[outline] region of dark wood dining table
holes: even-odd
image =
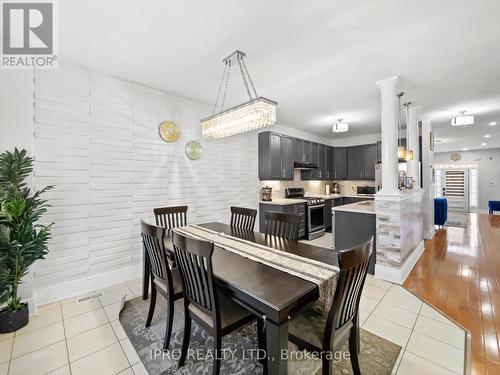
[[[319,298],[319,289],[317,284],[226,250],[216,246],[213,255],[213,267],[218,287],[234,300],[259,315],[266,317],[267,366],[268,374],[287,374],[287,359],[282,354],[282,350],[288,350],[288,317],[294,313],[310,306]],[[221,223],[213,222],[199,225],[209,229],[283,251],[337,266],[337,255],[335,251],[262,233],[239,229]],[[143,291],[143,298],[148,299],[150,274],[148,264],[144,260]],[[165,247],[169,252],[173,252],[171,231],[167,231],[165,238]]]

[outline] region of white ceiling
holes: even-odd
[[[339,116],[352,125],[349,133],[335,136],[353,136],[380,132],[380,101],[375,81],[394,75],[401,76],[406,99],[421,107],[421,116],[430,118],[435,126],[437,138],[443,139],[437,150],[480,148],[483,132],[491,134],[487,147],[500,145],[500,0],[430,0],[324,1],[200,0],[156,1],[134,0],[59,0],[59,54],[62,61],[77,64],[210,103],[214,102],[223,66],[221,60],[237,48],[247,52],[247,64],[256,84],[259,94],[278,101],[279,122],[305,131],[332,138],[331,125]],[[463,108],[476,116],[477,125],[466,129],[450,129],[450,119]],[[235,84],[230,87],[234,102],[243,99],[244,89]],[[485,124],[490,121],[497,121],[499,125],[490,128]],[[232,83],[239,83],[241,78],[234,74]]]

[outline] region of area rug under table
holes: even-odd
[[[145,322],[149,306],[149,300],[145,301],[140,297],[125,302],[120,314],[119,320],[132,344],[150,375],[183,374],[212,374],[212,358],[211,358],[213,338],[202,328],[193,321],[189,355],[183,368],[177,367],[182,341],[184,324],[183,315],[183,300],[176,301],[173,328],[169,351],[161,351],[165,328],[166,311],[165,302],[162,296],[158,295],[154,317],[150,327],[145,329]],[[258,348],[257,344],[256,325],[251,324],[222,338],[224,357],[221,364],[221,374],[225,375],[262,374],[262,368],[257,358],[252,358],[252,351]],[[390,374],[398,357],[401,348],[397,345],[361,329],[360,334],[360,364],[362,373],[376,375]],[[288,361],[288,374],[321,374],[321,361],[316,359],[304,358],[306,352],[300,352],[290,343],[289,350],[294,357]],[[346,344],[339,353],[334,354],[337,359],[334,366],[335,374],[352,374],[352,370],[349,357],[340,358],[349,351]]]

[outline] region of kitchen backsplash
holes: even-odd
[[[318,195],[324,195],[325,193],[326,185],[331,185],[332,182],[338,182],[340,186],[341,194],[356,194],[356,190],[357,186],[375,186],[375,181],[344,181],[346,180],[338,181],[301,181],[301,174],[300,170],[294,170],[294,181],[260,181],[259,189],[265,186],[268,186],[272,188],[272,199],[285,198],[285,189],[291,187],[303,187],[307,195],[311,196]]]

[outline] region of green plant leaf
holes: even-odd
[[[20,151],[16,148],[13,152],[6,151],[0,154],[0,305],[11,311],[19,310],[23,305],[17,294],[18,287],[22,279],[28,272],[30,266],[36,261],[44,258],[48,251],[48,245],[52,225],[42,225],[40,221],[47,209],[48,205],[47,201],[42,198],[43,194],[54,187],[48,186],[33,193],[26,182],[33,169],[33,159],[27,155],[26,149]]]

